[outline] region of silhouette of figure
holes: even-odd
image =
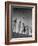
[[[24,34],[26,30],[25,29],[25,25],[24,28]]]
[[[24,22],[23,25],[23,31],[21,31],[25,33],[26,29],[25,28]]]
[[[14,32],[16,29],[17,18],[14,20]]]

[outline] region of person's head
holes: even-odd
[[[16,17],[14,21],[16,24],[17,19]]]
[[[24,15],[22,18],[24,19]]]

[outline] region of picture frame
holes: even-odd
[[[36,3],[25,3],[25,2],[11,2],[11,1],[7,1],[5,2],[5,44],[9,45],[10,44],[36,43],[37,42],[37,4]],[[13,20],[15,20],[17,18],[17,22],[20,22],[21,24],[20,25],[22,24],[23,26],[21,27],[20,26],[16,29],[16,25],[15,24],[16,24],[16,21],[15,21],[15,24],[14,24],[15,26],[13,26]],[[27,31],[29,32],[28,30],[30,30],[31,29],[32,31],[29,31],[33,33],[28,33],[32,35],[26,35],[24,34],[26,29],[26,34],[28,34]],[[20,31],[21,31],[21,28],[24,31],[24,33],[22,32],[22,34],[19,34]],[[17,31],[19,29],[20,31]],[[30,28],[31,26],[32,28]],[[12,32],[12,30],[14,31]],[[14,15],[12,16],[12,15]],[[29,19],[29,18],[31,18]],[[18,25],[18,23],[17,24]],[[14,28],[12,29],[12,28]],[[25,29],[25,28],[27,28]],[[12,34],[14,34],[12,35]],[[21,21],[20,21],[21,20]],[[23,23],[23,24],[22,23]],[[24,25],[25,24],[25,25]],[[28,24],[28,25],[27,25]],[[30,25],[31,24],[31,25]],[[31,25],[32,25],[32,26]],[[29,29],[28,28],[29,28]],[[24,29],[24,30],[23,29]],[[18,35],[18,36],[17,36]]]

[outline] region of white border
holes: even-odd
[[[20,6],[29,7],[33,7],[32,12],[32,37],[24,38],[13,38],[9,41],[11,42],[15,42],[22,41],[26,41],[35,40],[35,6],[29,5],[17,5],[15,6]],[[11,18],[11,3],[9,6],[9,18]],[[11,31],[8,32],[10,32],[9,36],[11,36]],[[9,27],[11,27],[11,24],[9,23],[10,26]],[[12,20],[10,19],[9,19],[10,21]],[[8,29],[11,30],[10,28]],[[15,5],[15,4],[14,3],[14,5]]]

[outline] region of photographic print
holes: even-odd
[[[9,45],[10,44],[15,44],[28,43],[33,43],[37,42],[37,4],[35,3],[30,3],[16,2],[11,2],[7,1],[6,3],[5,1],[5,44]]]
[[[12,14],[11,15],[11,26],[12,36],[13,38],[17,38],[28,37],[32,37],[32,7],[15,7],[13,8],[12,6],[11,10]]]

